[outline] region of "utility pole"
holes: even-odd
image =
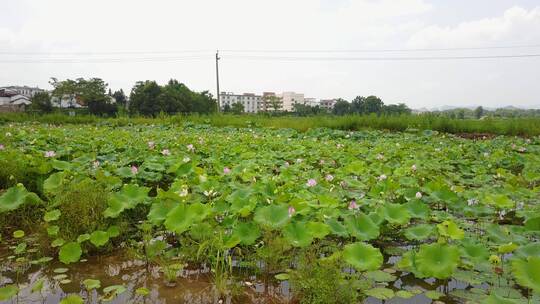
[[[220,106],[220,98],[219,79],[219,65],[218,63],[220,59],[219,55],[219,51],[217,49],[216,54],[216,73],[217,91],[217,110],[219,113],[221,109]]]

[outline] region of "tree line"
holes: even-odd
[[[69,79],[61,81],[52,77],[49,83],[54,87],[51,92],[38,93],[31,99],[32,103],[30,109],[34,111],[46,113],[52,112],[54,104],[64,103],[69,107],[86,107],[90,114],[101,116],[113,116],[119,112],[127,112],[134,115],[155,116],[161,113],[171,114],[186,113],[208,113],[215,112],[217,105],[212,95],[208,91],[198,92],[192,91],[184,84],[172,79],[165,85],[160,85],[154,81],[139,81],[134,85],[128,98],[122,89],[113,92],[101,78],[92,78],[88,79],[80,78],[73,80]]]

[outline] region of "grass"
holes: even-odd
[[[540,118],[517,118],[507,119],[499,118],[495,119],[489,118],[479,120],[473,119],[454,119],[426,114],[420,115],[386,116],[378,116],[374,115],[364,116],[355,115],[343,116],[324,115],[304,117],[288,116],[248,115],[223,115],[219,114],[207,115],[182,115],[170,116],[164,115],[156,118],[123,116],[115,118],[102,118],[88,115],[70,116],[63,114],[32,115],[23,113],[1,113],[0,118],[0,123],[24,122],[31,121],[52,124],[101,124],[119,126],[134,124],[180,124],[188,122],[199,124],[208,124],[220,127],[254,127],[289,128],[304,132],[311,129],[320,128],[326,128],[344,130],[352,130],[373,129],[393,131],[422,130],[432,130],[441,132],[458,134],[465,133],[481,133],[497,135],[526,136],[533,136],[540,135]]]

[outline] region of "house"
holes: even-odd
[[[5,89],[16,92],[17,93],[30,99],[36,94],[39,93],[44,92],[46,91],[37,87],[19,86],[7,86],[0,88],[1,89]]]
[[[0,112],[6,112],[23,111],[26,106],[31,104],[30,98],[26,96],[20,94],[15,90],[4,88],[0,88]]]
[[[233,104],[238,103],[242,104],[244,107],[244,112],[249,113],[255,113],[259,112],[261,106],[262,100],[262,96],[251,93],[245,93],[241,95],[238,95],[231,92],[220,92],[220,97],[222,111],[227,104],[231,108]]]

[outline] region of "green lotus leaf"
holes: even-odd
[[[45,213],[43,219],[44,217],[44,221],[49,222],[58,220],[61,214],[60,210],[56,209],[54,210],[52,210]]]
[[[201,221],[208,215],[210,211],[207,205],[204,205],[200,203],[196,203],[188,205],[184,203],[178,205],[169,212],[164,223],[166,228],[170,231],[180,234],[186,231],[195,223]]]
[[[363,274],[364,277],[372,280],[378,282],[392,282],[396,280],[396,276],[393,275],[387,272],[380,270],[376,270],[374,271],[370,271]]]
[[[31,289],[32,292],[42,292],[44,285],[45,280],[44,278],[40,278],[40,279],[36,281],[33,285]]]
[[[330,233],[330,228],[327,224],[319,222],[309,222],[305,225],[311,235],[315,238],[322,239]]]
[[[349,264],[359,271],[374,270],[378,269],[382,265],[383,261],[383,257],[379,249],[372,246],[372,245],[360,242],[357,243],[349,244],[344,247],[343,255],[343,259]]]
[[[456,246],[435,243],[430,245],[425,244],[420,246],[420,250],[415,257],[415,263],[418,270],[426,277],[433,277],[439,279],[444,279],[448,278],[453,274],[459,263],[460,257],[460,252]]]
[[[329,227],[331,231],[331,233],[337,236],[342,237],[348,237],[349,234],[346,227],[340,222],[336,219],[335,218],[331,218],[327,220],[326,219],[326,223]]]
[[[437,225],[438,231],[441,236],[448,237],[455,240],[459,240],[463,239],[465,234],[463,230],[455,223],[453,221],[447,220]]]
[[[489,297],[485,298],[482,303],[487,304],[522,304],[525,302],[518,300],[520,299],[515,299],[505,298],[496,294],[497,293],[491,293]]]
[[[53,272],[58,274],[65,273],[69,271],[69,269],[61,267],[57,268],[56,267],[53,271]]]
[[[430,290],[428,291],[427,291],[423,294],[428,298],[429,298],[433,300],[436,300],[443,296],[444,296],[444,294],[435,290]]]
[[[64,239],[60,238],[58,238],[54,240],[53,241],[51,244],[52,247],[59,247],[65,244],[65,243]]]
[[[206,223],[202,222],[202,223],[193,224],[189,232],[190,235],[194,240],[201,241],[207,240],[212,238],[214,232],[214,228],[208,223]]]
[[[109,301],[113,300],[116,296],[126,291],[127,290],[125,286],[121,285],[111,285],[113,286],[109,286],[103,289],[104,295],[102,298],[103,301]]]
[[[518,284],[525,287],[532,289],[535,293],[540,293],[540,257],[535,256],[531,256],[526,259],[528,260],[516,259],[512,262],[512,268],[513,274]]]
[[[0,197],[0,214],[5,212],[12,211],[18,209],[21,205],[26,204],[36,204],[42,200],[34,193],[27,191],[25,187],[21,184],[19,184],[10,188],[4,193]]]
[[[60,171],[64,171],[71,170],[71,165],[69,162],[57,160],[56,159],[52,161],[52,167],[55,169]]]
[[[101,283],[100,280],[92,279],[86,279],[82,282],[85,287],[86,290],[98,289],[101,287]]]
[[[395,295],[397,297],[405,299],[409,299],[415,296],[415,294],[409,291],[405,290],[400,290],[396,292]]]
[[[540,231],[540,217],[536,217],[534,218],[530,218],[525,221],[525,229],[529,231]]]
[[[404,233],[405,237],[410,240],[417,240],[419,241],[427,239],[433,235],[434,233],[434,226],[427,224],[419,224],[417,225],[406,229]]]
[[[398,204],[393,204],[389,203],[384,206],[384,217],[388,222],[392,224],[403,225],[408,224],[410,220],[410,215],[407,206]]]
[[[90,240],[90,234],[82,234],[77,237],[77,242],[79,243],[83,243],[85,241]]]
[[[69,242],[61,247],[59,253],[59,259],[62,263],[67,264],[78,262],[82,254],[82,250],[80,244],[76,242]]]
[[[365,294],[374,298],[382,300],[387,300],[393,298],[395,295],[394,291],[390,289],[381,287],[376,287],[378,288],[373,288],[366,291],[365,290]]]
[[[370,217],[362,213],[356,216],[350,216],[345,219],[345,224],[347,228],[350,235],[360,240],[365,241],[374,239],[378,237],[380,232],[379,231],[379,226],[374,223]]]
[[[536,256],[540,257],[540,242],[534,242],[536,243],[531,243],[521,246],[515,251],[515,255],[520,258],[527,258],[531,256]]]
[[[47,234],[50,236],[56,236],[58,234],[59,230],[59,226],[53,225],[55,226],[51,226],[47,227]]]
[[[508,197],[505,195],[489,195],[487,196],[486,197],[486,201],[487,203],[496,207],[500,209],[509,209],[514,207],[515,205],[514,201],[513,201]]]
[[[7,285],[3,287],[0,287],[0,301],[7,301],[11,299],[15,296],[16,296],[19,291],[18,287],[14,284],[10,284],[12,285]]]
[[[276,274],[274,277],[278,280],[282,281],[289,280],[290,276],[288,273],[279,273],[281,274]]]
[[[278,229],[286,225],[289,219],[288,211],[288,207],[285,205],[274,205],[267,205],[269,206],[260,207],[256,210],[254,218],[255,222],[264,227],[271,230]]]
[[[155,225],[160,225],[166,219],[167,215],[172,209],[178,205],[178,202],[173,200],[157,200],[159,201],[153,203],[151,207],[147,217],[150,222]]]
[[[54,194],[59,190],[60,190],[65,178],[66,174],[66,173],[62,172],[58,172],[50,175],[43,183],[43,189],[45,193],[50,194]]]
[[[305,247],[311,244],[313,240],[313,236],[308,229],[306,223],[300,222],[293,222],[286,225],[284,229],[283,234],[286,240],[292,245],[296,247]]]
[[[498,248],[498,252],[503,254],[510,253],[517,249],[520,246],[514,243],[510,242],[511,243],[500,245]]]
[[[431,210],[428,205],[419,200],[414,200],[405,204],[408,210],[411,217],[414,218],[426,219],[430,216]]]
[[[14,238],[23,238],[25,236],[25,232],[22,230],[17,230],[15,231],[14,231],[12,235],[13,235]]]
[[[60,301],[59,304],[83,304],[84,302],[82,298],[78,295],[71,294],[73,295],[70,295]]]
[[[131,209],[135,208],[139,204],[144,203],[148,198],[148,193],[150,189],[146,187],[141,187],[137,185],[133,184],[128,184],[123,187],[119,192],[113,193],[110,197],[108,201],[108,208],[104,212],[104,216],[114,218],[118,217],[123,211],[127,209]]]
[[[489,251],[484,244],[479,243],[469,239],[461,245],[461,252],[463,255],[471,260],[476,261],[486,261],[490,255]]]
[[[247,223],[241,222],[243,223],[240,223],[235,227],[233,231],[233,235],[235,235],[239,238],[240,242],[240,244],[245,245],[250,245],[254,244],[261,234],[260,233],[258,226],[253,224],[254,223]]]
[[[149,294],[150,294],[150,290],[148,288],[144,287],[140,287],[136,289],[135,292],[137,295],[146,296]]]
[[[118,226],[115,225],[108,227],[107,231],[106,231],[109,237],[112,238],[116,237],[120,235],[120,230]]]
[[[106,244],[109,240],[109,235],[107,232],[98,230],[96,231],[94,231],[90,236],[90,242],[97,247],[100,247]]]

